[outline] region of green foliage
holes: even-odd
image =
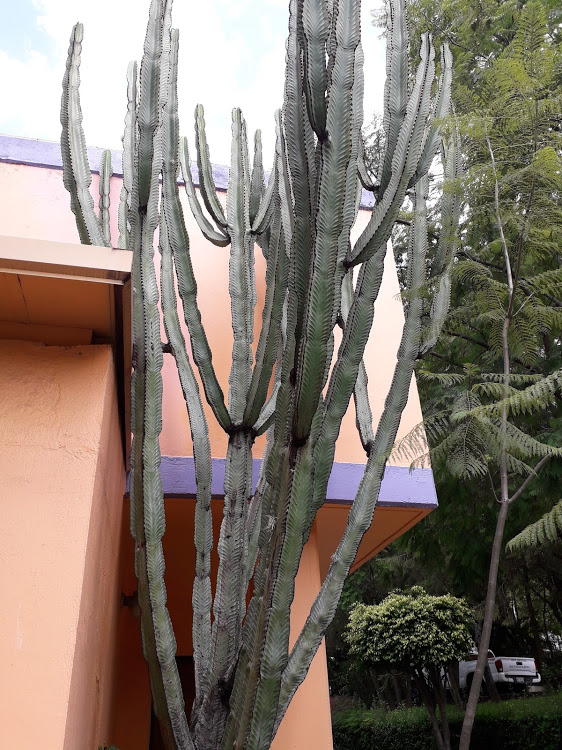
[[[529,750],[558,750],[562,742],[562,695],[558,694],[548,697],[504,701],[500,704],[484,703],[478,706],[471,746],[474,750],[487,750],[492,747],[501,750],[519,750],[523,747]],[[334,750],[371,750],[378,747],[387,750],[434,750],[435,746],[430,730],[429,720],[425,712],[416,708],[399,710],[388,714],[364,710],[340,711],[332,714]],[[453,739],[452,748],[457,747],[462,719],[462,713],[450,705],[447,710]]]
[[[415,30],[431,29],[438,37],[450,39],[457,69],[453,91],[456,112],[455,127],[462,131],[465,171],[462,179],[466,205],[462,221],[461,245],[454,265],[450,308],[439,342],[418,364],[419,383],[433,467],[440,482],[449,474],[460,495],[463,477],[481,483],[480,496],[491,489],[499,497],[499,468],[502,457],[507,461],[511,494],[543,455],[559,456],[562,437],[558,424],[561,399],[562,343],[561,287],[562,205],[559,198],[562,189],[561,132],[556,125],[562,100],[561,51],[555,17],[548,2],[486,2],[476,7],[452,1],[438,5],[428,0],[412,0],[410,7]],[[506,266],[506,252],[516,283],[508,331],[509,379],[504,376],[502,333],[509,306],[509,276]],[[398,455],[427,462],[427,452],[420,451],[422,435],[413,433],[398,446]]]
[[[392,593],[378,605],[357,604],[351,611],[346,636],[352,654],[373,664],[390,668],[425,667],[432,665],[440,667],[463,657],[472,645],[472,638],[469,625],[471,618],[470,611],[465,602],[450,595],[437,596],[429,595],[420,587],[413,587],[409,593]]]
[[[562,540],[562,501],[559,501],[552,509],[540,519],[534,523],[528,526],[514,538],[510,540],[506,548],[508,552],[516,552],[530,546],[534,546],[539,547],[545,544],[559,542]]]

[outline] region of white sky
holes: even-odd
[[[132,59],[140,60],[149,4],[148,0],[0,0],[0,10],[3,21],[0,34],[0,133],[57,141],[60,135],[59,112],[61,84],[71,29],[76,20],[85,25],[81,72],[81,99],[88,145],[120,149],[125,109],[125,76],[127,64]],[[233,107],[240,106],[248,124],[249,135],[257,127],[262,128],[266,165],[271,161],[274,135],[273,114],[282,102],[288,0],[175,0],[172,24],[180,29],[179,93],[181,130],[188,137],[193,151],[193,109],[198,102],[204,104],[212,162],[225,165],[230,160],[230,114]],[[362,36],[365,55],[365,122],[370,121],[374,111],[381,111],[385,71],[385,49],[378,30],[371,25],[371,10],[380,6],[381,0],[363,0],[362,19]]]

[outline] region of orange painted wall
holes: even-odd
[[[0,341],[0,535],[0,636],[2,745],[20,750],[74,750],[94,748],[106,741],[111,731],[111,674],[115,642],[115,620],[119,604],[117,577],[118,538],[124,482],[111,350],[106,346],[50,347],[28,342]]]

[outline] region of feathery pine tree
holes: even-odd
[[[466,711],[460,748],[467,750],[492,628],[499,562],[508,508],[520,497],[551,456],[560,455],[560,434],[555,425],[560,415],[562,296],[561,256],[562,224],[561,104],[560,47],[548,32],[544,5],[538,0],[531,0],[518,15],[510,43],[486,65],[471,71],[472,85],[458,85],[455,91],[457,110],[455,125],[463,131],[467,169],[463,184],[466,201],[460,245],[454,270],[453,302],[439,342],[417,371],[433,386],[435,413],[425,422],[435,463],[445,463],[447,471],[475,482],[487,482],[500,506],[493,543],[477,668]]]

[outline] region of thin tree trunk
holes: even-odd
[[[467,704],[460,739],[459,750],[469,750],[471,737],[481,685],[487,663],[487,654],[489,647],[493,618],[500,555],[506,519],[509,505],[507,501],[502,501],[500,507],[492,549],[492,553],[490,565],[484,619],[478,653],[478,657]]]
[[[386,700],[383,689],[381,686],[381,682],[378,676],[375,673],[374,678],[375,689],[378,699],[381,706],[386,708]]]
[[[390,710],[395,710],[397,707],[392,689],[390,687],[387,680],[383,680],[383,689],[385,698],[385,702],[386,702]]]
[[[450,750],[445,744],[438,721],[435,708],[435,702],[431,696],[424,678],[419,676],[418,674],[414,674],[415,683],[419,690],[422,701],[428,712],[433,732],[436,742],[438,750]]]
[[[458,663],[448,665],[447,670],[447,675],[453,701],[457,707],[464,711],[464,703],[460,691],[458,677]]]
[[[502,412],[502,427],[504,435],[500,459],[500,506],[492,548],[482,634],[479,645],[478,657],[464,718],[458,750],[469,750],[480,689],[486,665],[492,627],[497,587],[497,578],[501,549],[509,505],[516,500],[549,457],[545,456],[535,466],[533,474],[526,478],[513,495],[509,497],[508,469],[505,433],[507,422],[507,409],[504,405]],[[535,180],[533,179],[525,213],[525,226],[519,236],[515,274],[512,273],[511,262],[504,234],[499,202],[499,186],[493,150],[486,128],[485,130],[486,142],[489,150],[495,183],[494,199],[496,219],[504,254],[506,275],[509,292],[509,300],[502,331],[503,379],[503,392],[504,404],[509,392],[510,368],[510,356],[508,340],[508,333],[514,308],[515,294],[518,282],[528,221],[528,214],[534,197]]]
[[[495,681],[494,683],[493,677],[488,663],[487,661],[484,670],[484,678],[488,695],[491,701],[495,703],[500,703],[501,699]]]
[[[501,493],[500,506],[492,548],[482,631],[479,645],[477,662],[467,704],[460,737],[459,750],[469,750],[471,738],[482,681],[487,663],[487,653],[489,648],[497,588],[497,579],[501,549],[509,505],[508,477],[506,452],[504,442],[500,463]],[[513,297],[513,286],[510,282],[510,301],[502,332],[502,341],[504,372],[504,396],[507,395],[509,380],[509,361],[508,334]],[[502,415],[502,421],[505,426],[507,419],[507,412],[505,406]],[[509,256],[506,254],[506,265],[509,269]],[[498,210],[498,221],[501,227]],[[490,145],[490,152],[493,156]]]
[[[406,674],[406,707],[411,709],[413,704],[412,699],[412,679],[410,674]]]
[[[436,667],[432,667],[430,672],[439,709],[441,728],[444,743],[447,750],[451,750],[450,731],[446,709],[446,691],[441,676],[441,671]]]
[[[399,706],[402,702],[402,693],[400,683],[396,674],[392,673],[391,675],[393,688],[397,706]]]
[[[524,590],[527,609],[529,617],[529,624],[533,639],[534,653],[534,657],[536,661],[537,667],[540,671],[544,660],[544,654],[539,634],[538,623],[534,606],[532,602],[529,586],[529,578],[527,565],[524,562],[523,567]]]

